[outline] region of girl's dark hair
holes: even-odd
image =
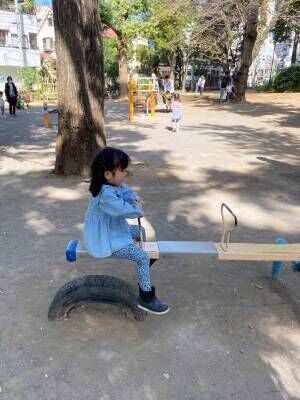
[[[175,100],[179,100],[180,102],[180,97],[179,93],[174,93],[174,95],[173,99]]]
[[[7,78],[7,82],[9,79],[12,80],[12,78],[13,77],[9,76]]]
[[[103,184],[108,184],[108,183],[104,175],[105,171],[109,171],[113,172],[117,169],[125,170],[128,166],[130,162],[130,157],[124,152],[118,149],[110,147],[106,147],[99,152],[95,158],[92,164],[91,169],[91,182],[89,190],[95,198],[100,192]]]

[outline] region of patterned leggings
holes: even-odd
[[[137,277],[140,288],[144,291],[151,291],[151,285],[149,265],[150,261],[148,253],[143,250],[137,246],[132,244],[128,246],[113,253],[114,256],[136,262],[137,264]],[[135,225],[130,225],[130,231],[133,239],[138,241],[139,237],[139,227]],[[142,232],[143,240],[146,240],[145,230],[142,227]]]

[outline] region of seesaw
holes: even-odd
[[[291,261],[293,270],[298,270],[300,266],[300,244],[289,244],[283,239],[278,239],[275,244],[237,243],[230,243],[231,235],[238,225],[237,217],[224,202],[221,206],[222,226],[222,232],[221,241],[217,243],[206,241],[166,241],[144,242],[142,238],[142,230],[140,218],[138,221],[140,230],[140,238],[139,245],[149,254],[151,266],[160,256],[177,255],[207,255],[216,256],[219,260],[244,261],[273,261],[272,278],[275,279],[279,277],[283,261]],[[70,281],[57,291],[49,307],[48,318],[52,320],[66,317],[70,311],[85,302],[98,302],[112,304],[120,306],[137,320],[144,320],[147,313],[137,307],[137,296],[133,287],[126,282],[118,278],[105,275],[87,275]],[[78,257],[89,256],[82,241],[72,240],[68,244],[66,250],[66,260],[74,263]]]

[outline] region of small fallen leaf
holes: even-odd
[[[263,286],[260,284],[255,284],[255,287],[259,289],[263,289]]]
[[[169,379],[170,375],[167,373],[163,373],[163,376],[167,379]]]

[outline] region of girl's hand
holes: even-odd
[[[144,202],[143,200],[139,198],[139,199],[134,200],[134,204],[139,205],[137,206],[143,207],[141,206],[145,203]]]

